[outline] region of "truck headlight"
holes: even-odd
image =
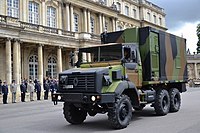
[[[59,97],[56,99],[61,100],[61,96],[57,96]]]
[[[96,99],[96,97],[95,96],[91,96],[91,101],[93,101],[93,103]]]

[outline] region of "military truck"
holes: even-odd
[[[106,113],[108,116],[108,120],[111,126],[117,129],[126,128],[132,118],[132,111],[137,110],[142,110],[149,103],[155,110],[156,115],[165,115],[171,112],[175,112],[179,111],[181,104],[181,93],[186,91],[187,74],[186,51],[186,39],[149,27],[144,27],[142,28],[133,28],[115,32],[101,34],[101,45],[95,45],[91,47],[83,48],[79,48],[78,58],[78,62],[76,62],[76,68],[69,69],[64,71],[59,74],[59,88],[52,98],[55,105],[58,102],[64,102],[63,113],[66,120],[72,124],[79,124],[83,123],[87,115],[94,116],[98,113]]]

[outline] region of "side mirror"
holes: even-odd
[[[124,58],[122,58],[121,61],[122,64],[126,63],[128,61]]]

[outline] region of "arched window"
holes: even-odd
[[[95,19],[91,17],[90,19],[91,27],[91,33],[94,33],[95,25]]]
[[[129,7],[127,6],[125,6],[125,15],[128,16],[129,16]]]
[[[121,11],[121,5],[118,1],[116,4],[117,6],[117,10],[120,11]]]
[[[29,62],[29,79],[34,79],[38,78],[38,56],[34,55],[32,55],[31,57],[30,55]]]
[[[56,58],[51,56],[50,58],[49,56],[48,63],[48,76],[53,77],[51,78],[56,78],[57,76],[57,62]]]
[[[79,30],[79,18],[78,14],[74,13],[74,32],[78,32]]]
[[[123,30],[122,26],[118,25],[120,26],[117,26],[117,31],[119,31]]]

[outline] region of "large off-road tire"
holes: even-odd
[[[175,88],[171,88],[173,89],[170,89],[169,93],[170,99],[170,112],[175,112],[179,111],[181,104],[181,98],[179,90]]]
[[[85,110],[80,109],[76,107],[72,104],[66,103],[64,103],[63,112],[65,118],[69,123],[74,124],[79,124],[84,123],[82,122],[86,119],[87,113]]]
[[[160,116],[165,115],[169,112],[170,104],[170,99],[168,91],[164,89],[161,89],[156,92],[156,97],[154,105],[155,111],[157,115],[162,115]]]
[[[117,98],[115,103],[114,104],[112,109],[109,109],[108,114],[108,119],[112,127],[117,129],[121,129],[127,127],[127,126],[129,123],[132,117],[132,107],[129,97],[125,95],[123,95]]]

